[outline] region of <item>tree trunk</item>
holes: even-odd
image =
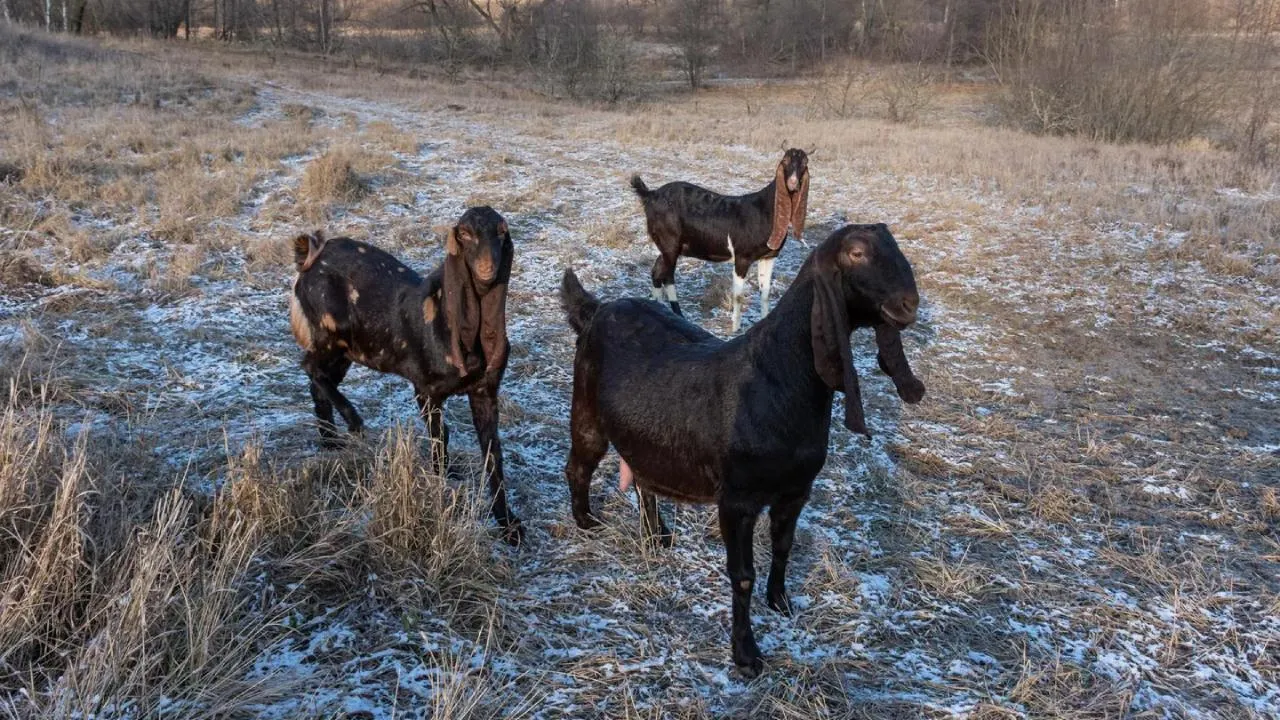
[[[44,14],[45,26],[46,30],[51,31],[51,20],[52,0],[45,0]]]
[[[7,23],[11,22],[11,18],[10,13],[8,0],[0,0],[0,11],[2,11],[4,21]]]

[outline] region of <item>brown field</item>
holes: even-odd
[[[0,372],[7,395],[0,418],[0,714],[19,718],[262,717],[767,717],[1280,718],[1280,177],[1200,140],[1172,147],[1122,146],[1021,134],[984,123],[984,87],[957,79],[931,84],[914,123],[886,123],[874,101],[833,111],[831,76],[778,84],[736,83],[604,109],[550,101],[495,79],[453,84],[200,45],[73,41],[3,28],[0,32]],[[651,185],[680,178],[735,193],[764,185],[783,141],[816,150],[807,239],[818,240],[845,222],[888,222],[915,268],[924,303],[907,351],[930,392],[922,405],[904,408],[877,371],[869,338],[855,337],[873,441],[833,431],[830,457],[801,521],[788,582],[799,611],[791,620],[754,605],[767,673],[747,684],[729,670],[728,590],[714,514],[702,507],[665,508],[679,537],[671,551],[640,543],[635,499],[617,492],[611,454],[595,486],[608,528],[590,536],[573,527],[563,480],[573,344],[554,293],[565,265],[605,296],[647,295],[653,252],[625,178],[640,171]],[[441,258],[440,232],[470,204],[490,203],[507,217],[517,246],[508,323],[513,348],[501,406],[512,502],[531,534],[519,552],[504,547],[480,510],[473,485],[448,482],[423,471],[421,429],[407,382],[356,369],[343,387],[371,425],[366,445],[321,453],[287,318],[291,235],[314,226],[378,243],[423,270]],[[678,284],[689,317],[722,336],[728,332],[727,267],[683,261]],[[479,464],[465,401],[447,407],[457,464]],[[808,251],[792,242],[777,264],[780,294]]]

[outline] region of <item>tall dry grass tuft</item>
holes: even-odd
[[[356,154],[350,149],[339,147],[326,152],[307,165],[301,180],[300,193],[302,199],[315,207],[324,207],[334,204],[354,202],[366,192],[367,186],[355,169]]]
[[[376,460],[372,476],[360,500],[369,517],[367,532],[371,562],[381,581],[394,583],[399,594],[409,590],[407,597],[422,595],[421,601],[436,604],[447,617],[476,618],[495,606],[499,586],[511,570],[493,554],[493,539],[489,531],[487,505],[477,482],[454,488],[441,473],[430,472],[422,440],[411,426],[398,426],[388,433]]]

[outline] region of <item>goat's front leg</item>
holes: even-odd
[[[876,340],[878,348],[877,360],[881,370],[890,376],[900,397],[907,403],[918,403],[923,399],[925,392],[925,385],[913,374],[903,348],[900,331],[887,324],[882,324],[875,327]]]
[[[736,268],[732,280],[732,298],[731,333],[737,333],[741,325],[741,318],[747,283],[745,274],[739,275]]]
[[[750,615],[750,607],[755,577],[753,554],[753,535],[758,511],[749,512],[730,506],[723,499],[719,506],[719,517],[721,532],[726,547],[727,559],[727,568],[732,590],[732,617],[731,644],[733,661],[741,674],[748,679],[757,677],[763,669],[763,661],[752,631]]]
[[[421,389],[416,389],[416,398],[424,421],[428,429],[431,463],[432,471],[442,477],[446,477],[448,472],[448,454],[449,430],[443,416],[443,410],[444,398],[435,398],[431,397]]]
[[[793,542],[796,525],[801,511],[807,500],[807,495],[773,504],[770,509],[770,531],[772,547],[771,567],[767,582],[767,603],[770,608],[787,616],[792,615],[792,607],[785,586],[785,575]]]
[[[506,541],[513,545],[519,545],[523,539],[523,529],[519,520],[510,511],[507,502],[501,445],[498,435],[498,408],[496,388],[485,386],[470,393],[469,398],[473,420],[484,462],[484,468],[487,478],[493,516],[503,529]]]
[[[761,317],[768,315],[770,308],[770,298],[771,280],[775,261],[775,257],[768,259],[761,259],[757,265],[757,275],[761,296],[760,304],[761,308]]]

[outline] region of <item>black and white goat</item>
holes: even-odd
[[[789,226],[795,239],[803,239],[809,185],[808,156],[802,149],[787,149],[777,166],[774,180],[759,191],[741,196],[725,196],[687,182],[672,182],[650,191],[638,175],[632,176],[631,183],[644,208],[649,236],[660,252],[652,270],[653,298],[661,301],[663,293],[673,310],[680,315],[675,285],[675,270],[681,254],[713,262],[733,261],[734,267],[732,301],[732,332],[739,330],[748,270],[758,261],[762,316],[769,312],[769,294],[774,262],[784,243]]]
[[[518,545],[522,536],[521,524],[507,506],[501,447],[498,435],[498,392],[510,352],[504,323],[507,288],[513,257],[513,244],[504,218],[488,206],[468,209],[447,235],[445,260],[425,279],[387,253],[371,245],[343,237],[326,240],[320,233],[298,235],[293,242],[298,273],[291,297],[290,318],[293,334],[305,353],[302,364],[308,376],[323,445],[337,443],[333,414],[336,406],[351,433],[360,433],[364,422],[338,387],[353,362],[406,378],[413,384],[418,404],[432,441],[432,465],[442,474],[447,468],[448,429],[443,418],[443,402],[450,396],[467,393],[485,464],[493,515],[503,528],[508,541]]]
[[[566,468],[575,522],[585,530],[598,525],[588,501],[591,476],[612,442],[623,460],[623,482],[631,475],[642,493],[642,527],[669,542],[669,534],[658,515],[654,493],[683,502],[717,503],[732,590],[732,658],[741,672],[750,678],[762,671],[762,660],[752,632],[749,613],[755,578],[752,537],[758,514],[769,506],[773,555],[767,586],[768,607],[790,614],[784,576],[797,521],[814,479],[825,463],[834,390],[845,393],[844,426],[868,436],[849,338],[855,327],[874,327],[880,364],[906,403],[920,402],[926,389],[912,372],[904,353],[900,332],[915,321],[919,299],[912,269],[885,225],[849,225],[835,232],[813,251],[774,311],[743,334],[726,342],[647,300],[623,299],[602,303],[583,288],[571,270],[565,272],[560,295],[570,324],[577,333],[571,418],[571,448]]]

